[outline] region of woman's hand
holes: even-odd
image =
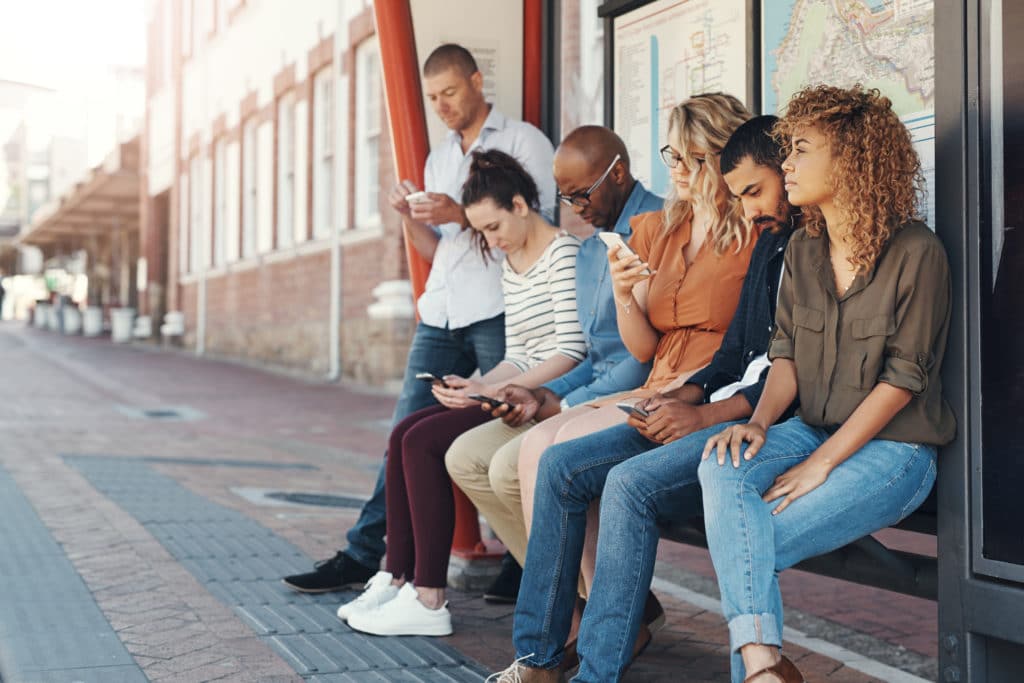
[[[433,395],[442,405],[451,409],[463,408],[480,403],[467,397],[471,394],[486,393],[483,384],[454,375],[447,375],[443,377],[445,385],[434,384],[432,388]]]
[[[619,259],[619,247],[610,247],[607,252],[615,299],[620,302],[629,302],[632,295],[634,286],[651,276],[643,271],[649,267],[635,254],[626,254]]]
[[[702,460],[706,460],[714,449],[717,453],[717,460],[719,465],[724,465],[727,449],[731,454],[732,465],[737,469],[740,465],[740,453],[743,443],[749,444],[743,456],[746,461],[752,459],[763,445],[766,439],[766,430],[758,424],[749,422],[731,426],[715,436],[710,437],[706,443],[702,456]]]
[[[784,498],[780,505],[772,511],[773,516],[779,514],[798,498],[810,492],[825,482],[831,470],[831,466],[820,458],[815,458],[813,453],[809,458],[791,468],[777,477],[772,486],[763,495],[764,502],[771,502],[780,498]]]

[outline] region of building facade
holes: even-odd
[[[157,325],[167,311],[184,313],[184,344],[200,352],[285,367],[315,375],[344,376],[379,385],[400,377],[413,324],[411,300],[401,284],[408,279],[398,216],[386,205],[386,189],[394,183],[372,10],[369,2],[326,0],[292,3],[270,0],[161,0],[152,4],[150,17],[143,177],[144,310]],[[383,283],[390,283],[396,304],[381,301],[373,292]]]

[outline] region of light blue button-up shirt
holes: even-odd
[[[501,279],[501,258],[484,260],[472,239],[472,230],[454,223],[435,226],[440,236],[424,291],[417,304],[420,317],[425,324],[440,328],[459,329],[502,314],[504,307]],[[553,216],[555,199],[555,185],[553,177],[553,147],[549,139],[538,129],[528,123],[509,119],[492,107],[477,138],[466,153],[462,151],[460,134],[451,130],[442,144],[431,151],[426,163],[424,177],[425,191],[447,194],[461,204],[462,187],[468,176],[474,150],[481,149],[498,149],[516,158],[533,178],[538,187],[541,213],[550,220]]]
[[[587,357],[570,371],[546,384],[547,388],[565,400],[571,406],[641,386],[646,380],[651,368],[650,363],[640,363],[626,349],[619,334],[607,255],[608,248],[597,236],[600,228],[582,244],[576,261],[576,285],[578,314],[587,345]],[[632,232],[629,220],[637,214],[658,210],[663,207],[663,199],[648,191],[638,180],[612,229],[628,240]]]

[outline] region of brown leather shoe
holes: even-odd
[[[768,674],[775,677],[782,683],[805,683],[805,679],[794,664],[786,656],[781,656],[780,660],[775,664],[759,671],[747,677],[744,683],[750,683],[760,676]]]
[[[503,671],[493,674],[486,679],[485,683],[563,683],[564,679],[561,669],[544,669],[527,666],[517,661]]]

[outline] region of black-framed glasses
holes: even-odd
[[[606,179],[616,164],[621,159],[621,154],[616,154],[611,162],[604,172],[591,187],[584,191],[571,194],[572,195],[564,195],[560,191],[556,191],[556,199],[564,204],[568,206],[587,207],[590,203],[590,197],[593,192],[597,190]]]
[[[667,167],[672,169],[676,168],[679,164],[684,162],[683,157],[676,152],[670,145],[665,145],[660,150],[660,155],[663,162]],[[706,161],[705,155],[691,155],[699,169]]]

